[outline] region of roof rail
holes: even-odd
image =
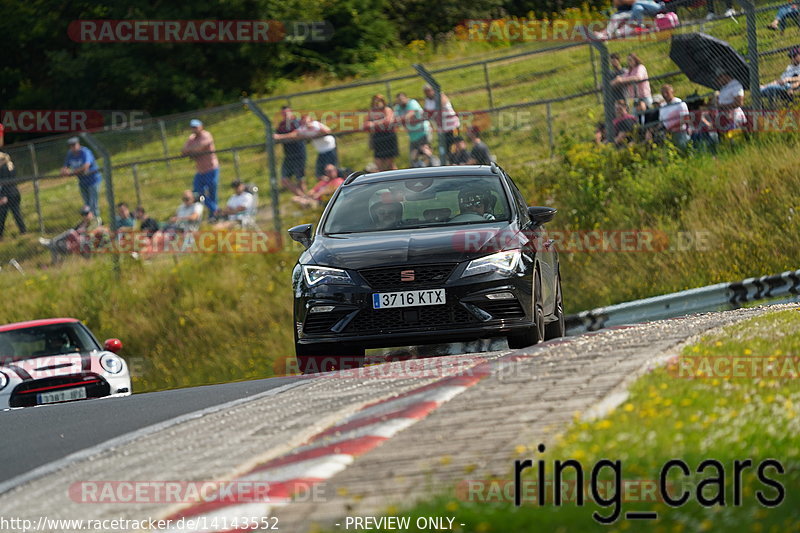
[[[498,166],[495,161],[490,161],[490,167],[492,172],[496,174],[500,174],[500,171]]]
[[[366,172],[362,170],[363,171],[358,171],[354,172],[348,176],[345,180],[343,184],[347,185],[353,182],[356,178],[366,174]]]

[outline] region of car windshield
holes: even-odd
[[[451,177],[420,177],[361,184],[342,188],[331,208],[322,230],[324,234],[335,234],[382,231],[468,224],[482,224],[510,219],[510,212],[505,192],[498,177],[455,176]]]
[[[61,323],[0,332],[0,364],[7,364],[11,362],[44,356],[88,352],[100,349],[95,339],[80,323]]]

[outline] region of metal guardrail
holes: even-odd
[[[740,282],[722,283],[634,301],[588,310],[566,317],[567,335],[573,335],[589,331],[594,331],[607,327],[673,318],[690,314],[740,308],[746,303],[782,297],[789,297],[782,301],[795,301],[800,293],[800,269],[779,274],[746,279]]]

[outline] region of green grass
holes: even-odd
[[[400,513],[413,519],[420,516],[454,516],[464,532],[583,531],[621,531],[686,532],[721,531],[781,533],[800,530],[800,414],[800,382],[796,379],[707,377],[695,379],[680,379],[675,368],[662,367],[636,380],[625,403],[599,420],[575,422],[544,455],[534,452],[537,443],[520,443],[521,456],[541,458],[552,471],[553,460],[578,459],[586,472],[601,458],[622,461],[622,480],[657,480],[662,466],[672,458],[684,460],[693,472],[704,459],[716,459],[724,465],[726,504],[705,508],[697,504],[695,485],[717,473],[714,468],[689,478],[690,504],[673,510],[664,503],[627,501],[621,504],[622,513],[632,510],[658,511],[659,521],[629,522],[621,519],[611,526],[600,526],[590,518],[594,510],[608,517],[614,505],[577,507],[573,502],[540,507],[527,499],[519,509],[495,492],[476,491],[471,499],[448,493]],[[685,349],[682,358],[744,356],[754,358],[775,358],[800,355],[800,308],[773,313],[731,326]],[[757,490],[772,499],[778,494],[756,479],[755,468],[745,470],[742,479],[742,506],[733,506],[733,461],[751,459],[755,465],[768,458],[778,459],[786,470],[783,476],[769,469],[767,476],[779,481],[787,491],[785,501],[775,508],[764,508],[756,502]],[[678,496],[681,478],[670,478],[675,484],[673,495]],[[535,470],[524,473],[522,479],[535,480]],[[711,498],[716,490],[712,485],[705,494]],[[514,467],[509,459],[509,474]]]

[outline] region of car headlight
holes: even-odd
[[[470,261],[462,276],[463,277],[492,272],[496,272],[510,274],[516,269],[519,263],[521,255],[520,250],[512,250],[492,254],[485,257]]]
[[[121,372],[123,368],[123,363],[121,359],[117,356],[113,354],[104,354],[100,359],[100,363],[103,369],[109,373],[113,374],[117,374]]]
[[[349,275],[345,270],[335,268],[309,265],[303,265],[303,270],[306,281],[309,286],[313,286],[321,283],[326,284],[352,285],[353,281]]]
[[[9,378],[8,377],[4,372],[0,371],[0,390],[4,389],[7,386],[9,382]]]

